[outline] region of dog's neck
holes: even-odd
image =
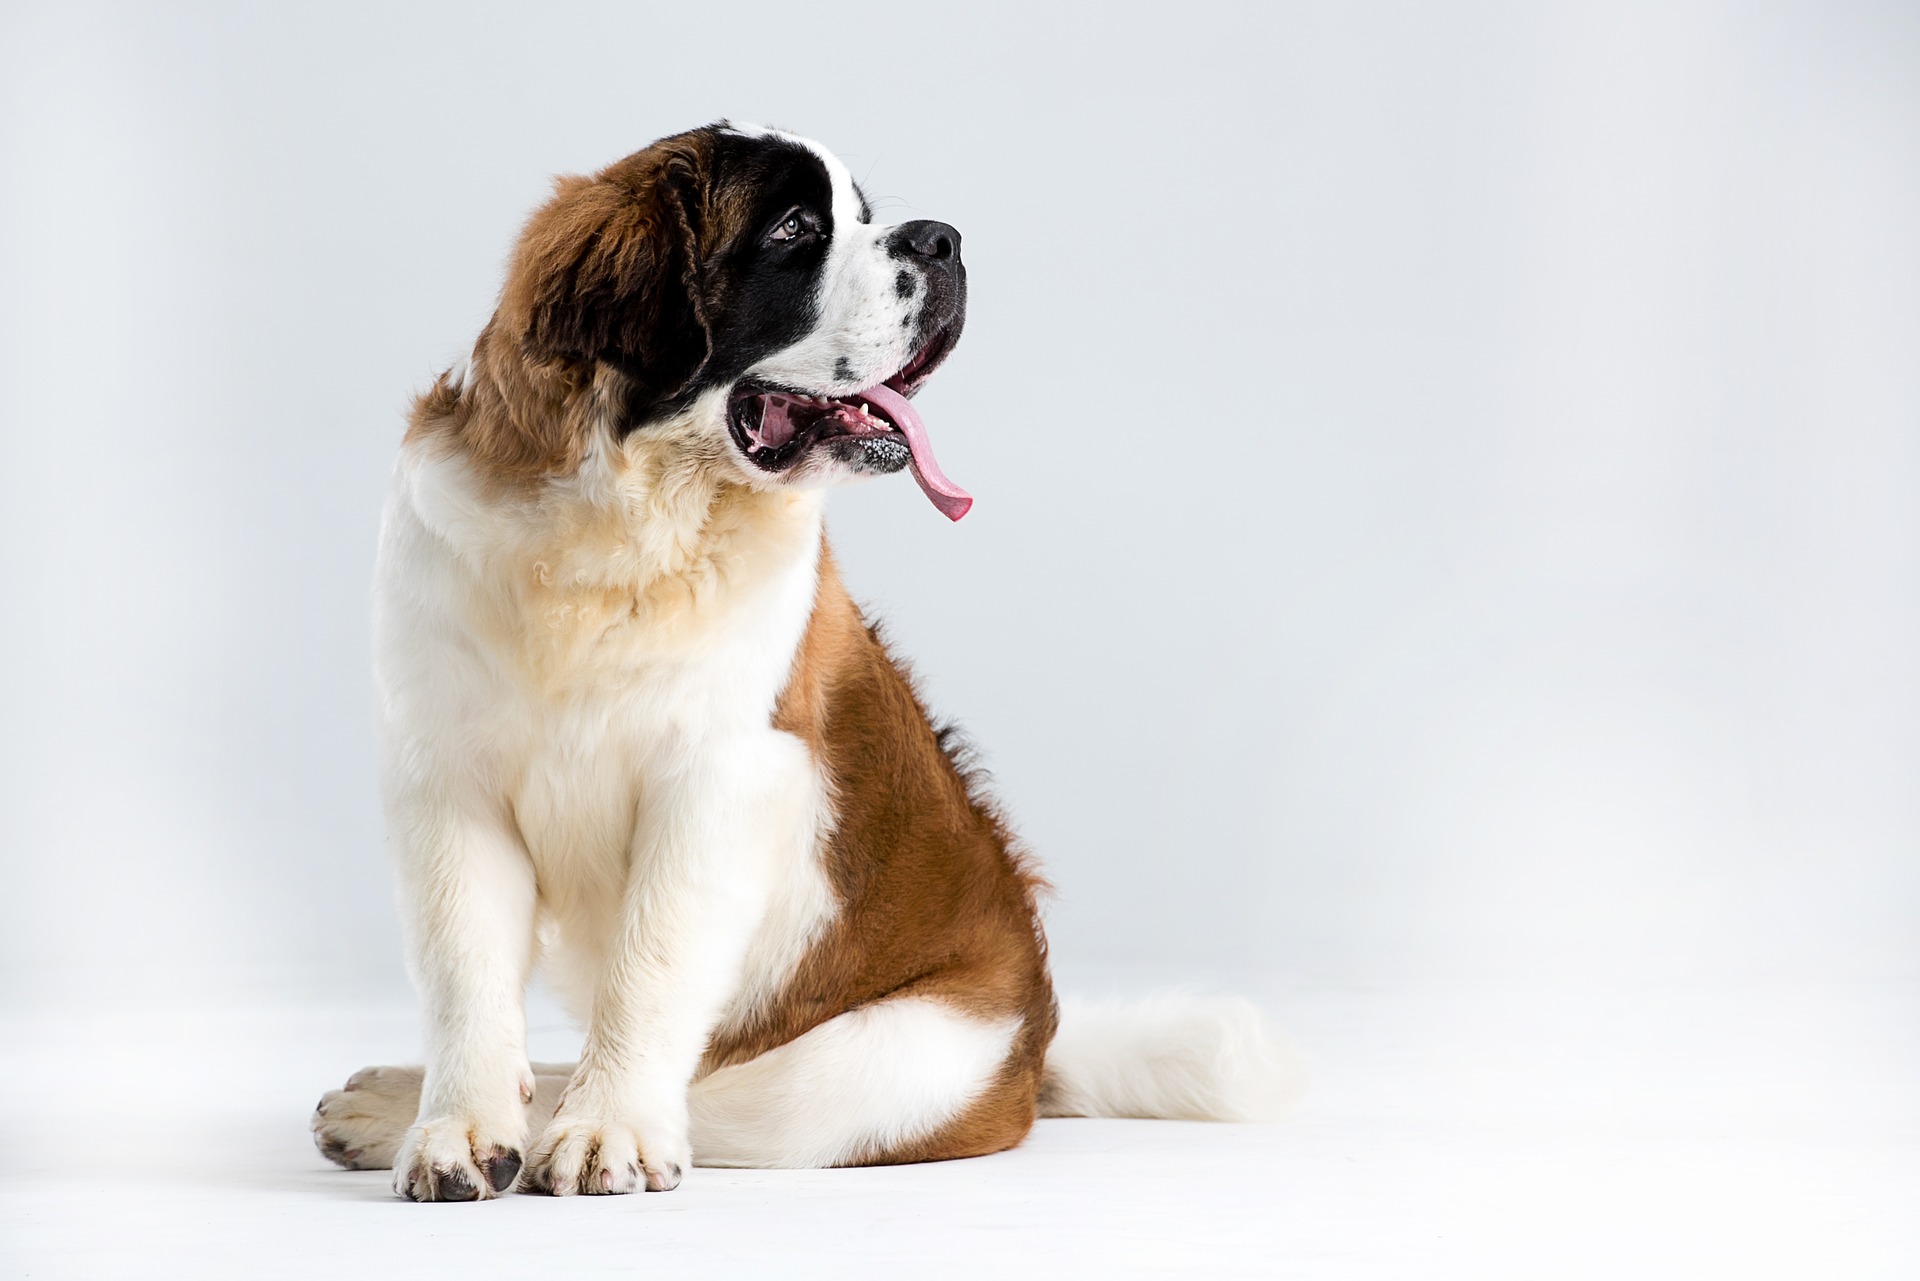
[[[731,602],[815,554],[822,532],[822,493],[804,490],[761,491],[742,482],[722,440],[698,429],[699,416],[715,410],[704,403],[616,439],[606,413],[618,390],[605,372],[588,384],[513,361],[489,361],[485,336],[464,376],[448,373],[417,401],[408,435],[409,450],[433,473],[416,481],[416,505],[482,576],[517,600],[516,612],[550,629],[558,619],[623,615],[662,622],[726,612]]]

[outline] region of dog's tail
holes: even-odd
[[[1166,993],[1126,1002],[1061,1002],[1059,1030],[1045,1058],[1039,1112],[1046,1117],[1121,1117],[1233,1121],[1276,1120],[1304,1090],[1304,1072],[1253,1003],[1238,997],[1200,997],[1179,993]]]

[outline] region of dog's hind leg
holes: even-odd
[[[330,1160],[348,1169],[391,1169],[400,1143],[417,1114],[424,1071],[420,1066],[372,1066],[354,1073],[341,1089],[328,1091],[321,1099],[309,1123],[317,1149]],[[550,1119],[574,1065],[534,1063],[535,1092],[527,1107],[529,1128],[541,1127]]]
[[[695,1083],[690,1093],[691,1137],[696,1166],[808,1168],[937,1160],[995,1152],[1019,1143],[1034,1121],[1039,1053],[1017,1053],[1023,1025],[1018,1017],[982,1020],[934,997],[899,996],[834,1017],[801,1036],[744,1063],[718,1069]]]

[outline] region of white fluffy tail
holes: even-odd
[[[1303,1091],[1304,1073],[1252,1002],[1236,997],[1201,997],[1178,993],[1165,993],[1127,1002],[1061,1002],[1059,1029],[1045,1059],[1040,1105],[1041,1116],[1118,1117],[1234,1121],[1276,1120]]]

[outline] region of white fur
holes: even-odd
[[[430,1148],[437,1122],[451,1134],[476,1127],[489,1142],[518,1149],[519,1086],[526,1078],[522,995],[533,953],[536,903],[549,922],[555,980],[590,1030],[574,1090],[538,1153],[566,1162],[572,1142],[618,1148],[602,1131],[618,1116],[651,1175],[669,1184],[689,1161],[685,1093],[709,1033],[731,1006],[773,994],[833,908],[816,853],[829,821],[824,782],[802,743],[769,725],[812,605],[820,528],[819,498],[804,493],[741,496],[769,510],[746,513],[743,541],[709,563],[675,515],[676,489],[704,516],[714,496],[668,464],[590,459],[581,479],[529,504],[503,505],[459,461],[413,450],[403,459],[382,542],[377,635],[388,813],[416,977],[428,1011],[429,1059],[415,1147]],[[636,508],[667,531],[627,519]],[[671,453],[658,439],[639,448]]]
[[[841,1165],[935,1133],[976,1099],[1009,1053],[1019,1020],[987,1022],[969,1017],[934,999],[901,997],[843,1014],[747,1063],[718,1070],[698,1082],[691,1093],[696,1160],[701,1165],[794,1168]]]
[[[981,1092],[1009,1053],[1019,1020],[981,1021],[930,998],[900,997],[841,1015],[747,1063],[720,1069],[696,1081],[689,1092],[694,1163],[705,1167],[810,1168],[844,1165],[931,1135],[960,1115]],[[328,1093],[312,1121],[314,1132],[352,1154],[345,1162],[365,1169],[387,1166],[418,1105],[423,1074],[418,1068],[388,1067],[357,1072],[345,1089]],[[536,1090],[528,1110],[536,1126],[547,1124],[574,1067],[535,1064]]]
[[[1276,1120],[1298,1096],[1305,1082],[1297,1062],[1252,1003],[1237,997],[1196,997],[1178,993],[1165,993],[1127,1002],[1061,1002],[1059,1030],[1046,1058],[1041,1114],[1051,1116],[1100,1116],[1232,1121]]]

